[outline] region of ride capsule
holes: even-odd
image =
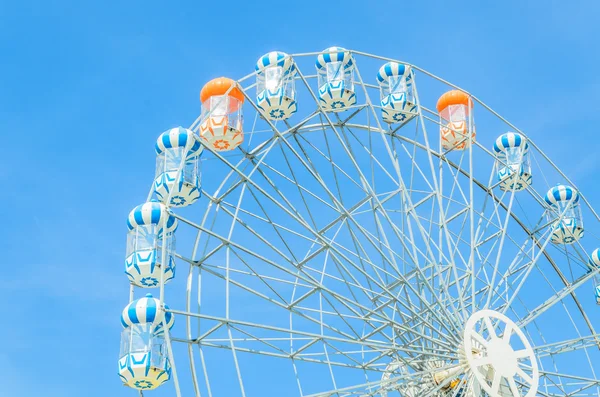
[[[551,229],[552,234],[551,241],[556,244],[571,244],[583,237],[584,233],[583,223],[579,201],[579,195],[577,191],[570,186],[562,185],[557,185],[549,190],[545,196],[545,201],[550,207],[547,213],[548,221],[552,222]],[[562,220],[559,220],[560,215],[564,213]]]
[[[242,108],[245,98],[242,92],[237,86],[236,82],[228,78],[221,77],[209,81],[202,89],[200,95],[202,106],[200,130],[200,135],[207,145],[216,151],[227,151],[235,149],[243,142],[244,138],[242,127],[243,116],[242,115]]]
[[[595,268],[600,267],[600,248],[596,248],[592,253],[590,256],[589,263],[591,267]]]
[[[168,328],[167,333],[174,326],[174,316],[168,311],[168,306],[161,307],[158,299],[153,298],[149,293],[143,298],[136,300],[126,306],[121,315],[121,321],[123,329],[121,336],[121,347],[118,365],[120,378],[126,386],[140,390],[148,390],[156,388],[169,380],[171,376],[171,364],[168,356],[167,345],[164,338],[163,318]]]
[[[163,248],[165,252],[166,264],[163,280],[165,284],[175,277],[175,261],[173,255],[175,243],[175,232],[177,228],[177,220],[167,212],[166,207],[161,203],[153,201],[136,206],[129,214],[127,224],[129,231],[127,235],[127,250],[125,264],[125,271],[131,283],[141,288],[150,288],[159,286],[161,278]]]
[[[287,54],[282,52],[274,51],[266,54],[259,58],[255,67],[257,75],[257,105],[267,119],[274,120],[283,120],[287,119],[292,115],[297,112],[296,91],[295,92],[294,78],[297,72],[293,59]]]
[[[156,174],[154,184],[154,191],[160,202],[167,203],[174,207],[184,207],[197,201],[200,196],[200,168],[199,157],[202,145],[195,137],[192,131],[178,126],[165,132],[158,137],[155,148],[157,156],[156,163]]]
[[[380,88],[382,115],[383,120],[389,124],[406,122],[416,116],[417,107],[414,100],[411,69],[409,65],[402,64],[395,62],[388,62],[381,67],[377,74],[377,78]]]
[[[440,119],[440,131],[442,148],[446,150],[463,150],[469,146],[469,133],[471,136],[470,138],[474,143],[476,134],[472,115],[473,103],[469,95],[459,90],[452,90],[443,94],[439,99],[436,106]]]
[[[524,137],[517,133],[509,132],[498,137],[494,144],[494,150],[496,158],[497,176],[500,189],[504,191],[508,191],[512,190],[519,191],[524,189],[531,185],[532,180],[531,167],[529,156],[529,146]]]
[[[339,47],[330,47],[318,55],[316,63],[319,90],[318,93],[319,103],[322,109],[329,112],[338,112],[346,110],[349,107],[355,105],[357,101],[354,89],[354,60],[350,52],[343,48]]]

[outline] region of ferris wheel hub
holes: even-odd
[[[491,310],[483,310],[473,313],[466,323],[461,355],[463,355],[470,371],[479,387],[491,397],[519,396],[530,397],[535,395],[537,391],[539,374],[537,360],[531,345],[522,330],[510,319],[502,313]],[[500,334],[496,333],[500,329]]]
[[[487,348],[487,354],[489,355],[493,368],[505,377],[513,377],[516,373],[518,365],[517,359],[514,351],[510,345],[501,339],[492,339]]]

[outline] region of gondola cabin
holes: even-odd
[[[228,78],[221,77],[212,80],[203,87],[200,94],[200,98],[202,105],[200,132],[200,136],[211,149],[218,152],[233,150],[243,142],[244,138],[242,126],[243,117],[242,110],[242,106],[245,100],[244,95],[238,86],[236,82]]]
[[[255,67],[256,73],[257,101],[257,106],[262,112],[265,117],[270,120],[285,120],[292,116],[297,110],[296,93],[294,81],[296,74],[296,68],[292,58],[287,54],[282,52],[274,51],[266,54],[259,58]]]
[[[526,140],[521,134],[509,132],[497,138],[493,147],[496,158],[497,177],[499,182],[500,189],[504,191],[519,191],[524,189],[531,185],[532,180],[531,167],[529,156],[529,146]]]
[[[168,356],[167,345],[164,338],[164,329],[163,322],[166,323],[168,333],[174,324],[174,316],[168,310],[168,306],[160,307],[159,300],[148,294],[143,298],[135,300],[125,307],[121,316],[122,330],[120,356],[118,364],[120,377],[124,385],[139,390],[148,390],[155,389],[169,380],[171,376],[171,364]]]
[[[439,99],[436,106],[439,116],[441,145],[444,150],[463,150],[469,146],[471,142],[474,142],[476,137],[472,111],[473,109],[473,102],[469,95],[459,90],[452,90],[443,94]]]
[[[545,196],[545,201],[549,207],[547,213],[548,219],[551,224],[551,241],[556,244],[572,244],[579,240],[584,234],[583,222],[579,202],[579,194],[574,188],[564,185],[557,185],[549,190]]]
[[[156,172],[154,184],[154,192],[160,201],[173,207],[182,207],[187,206],[197,201],[200,196],[201,179],[199,159],[202,147],[192,131],[178,126],[165,132],[158,137],[155,147],[156,155]]]
[[[125,264],[125,271],[131,283],[139,287],[146,288],[158,287],[162,278],[165,284],[175,277],[175,261],[173,255],[175,243],[175,232],[177,228],[177,220],[167,212],[166,208],[161,202],[152,201],[137,206],[129,214],[127,224],[129,231],[127,237],[127,250]],[[163,249],[166,266],[162,274]]]
[[[380,103],[382,111],[382,118],[387,124],[403,123],[413,118],[417,113],[417,108],[413,94],[412,73],[410,66],[395,62],[388,62],[381,67],[377,74],[377,79],[380,89]]]
[[[356,104],[357,101],[354,86],[354,60],[350,52],[340,47],[330,47],[317,56],[316,66],[318,81],[318,95],[319,103],[322,109],[328,112],[341,112]]]

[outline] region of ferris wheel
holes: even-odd
[[[127,219],[128,234],[125,273],[131,285],[130,301],[123,311],[119,374],[124,384],[144,394],[188,396],[460,396],[465,397],[600,396],[600,382],[596,373],[600,356],[600,336],[596,332],[596,303],[600,303],[598,238],[594,234],[600,219],[583,195],[528,136],[471,94],[409,63],[333,46],[321,52],[291,55],[273,51],[259,58],[252,73],[238,80],[215,78],[201,88],[201,114],[189,128],[175,127],[161,134],[155,143],[156,173],[147,200],[133,209]]]

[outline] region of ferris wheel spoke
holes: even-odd
[[[367,266],[370,266],[375,273],[382,284],[385,284],[389,277],[393,277],[397,281],[396,277],[391,275],[384,269],[379,270],[377,265],[373,263],[368,253],[351,226],[347,224],[347,229],[351,237],[353,245],[354,251],[343,246],[336,242],[334,243],[342,249],[349,255],[355,256],[356,253],[359,261],[362,272],[367,272]],[[386,291],[374,292],[369,298],[373,301],[377,295],[378,296],[386,294]],[[373,284],[368,277],[366,281],[371,290],[373,290]],[[386,281],[382,279],[380,272],[384,273]]]
[[[427,233],[420,221],[419,217],[417,213],[413,211],[409,211],[415,221],[421,235],[424,241],[431,241],[426,237]],[[399,169],[397,164],[397,160],[394,156],[390,156],[394,159],[394,165],[396,168],[399,176]],[[433,260],[433,254],[430,250],[427,256]],[[407,200],[410,206],[410,198],[407,194],[404,199]],[[439,299],[436,295],[434,300],[440,303]],[[410,221],[409,224],[409,233],[413,234],[410,226]],[[427,288],[431,287],[428,282],[426,282]],[[397,232],[398,228],[397,227],[393,229]],[[453,316],[449,316],[450,319],[453,319]],[[387,147],[387,143],[384,139],[384,141]],[[401,186],[405,186],[403,182]],[[444,306],[440,304],[441,307],[446,307]],[[402,189],[404,190],[407,188],[405,187]],[[453,324],[455,322],[451,320]]]
[[[241,330],[239,326],[230,325],[231,329],[243,335],[238,336],[232,335],[231,340],[226,336],[219,338],[206,338],[195,340],[179,339],[175,338],[174,341],[195,344],[206,347],[231,350],[233,345],[237,352],[310,362],[325,364],[338,367],[365,369],[372,371],[381,371],[380,366],[377,362],[388,356],[391,350],[381,348],[360,348],[360,350],[343,350],[339,348],[337,342],[326,337],[304,338],[267,337],[254,335],[252,333]],[[280,343],[293,340],[306,342],[301,348],[290,352],[272,343]],[[320,344],[333,348],[335,359],[331,358],[331,355],[324,352],[310,351],[311,347]],[[440,360],[447,357],[439,353]],[[365,355],[372,358],[365,360]],[[261,345],[262,349],[255,346]],[[397,357],[403,360],[405,358]]]
[[[537,357],[541,357],[554,355],[574,351],[581,349],[586,349],[590,347],[600,346],[600,334],[594,334],[592,335],[583,336],[565,341],[552,343],[535,347],[534,350]]]
[[[273,135],[261,143],[257,144],[254,148],[252,148],[247,152],[246,157],[250,157],[263,156],[271,149],[267,148],[280,138],[276,135]],[[287,129],[280,132],[283,137],[293,134],[313,120],[320,115],[320,111],[316,110],[291,127],[287,122],[286,125]],[[271,124],[264,132],[272,132],[272,129],[277,127]]]
[[[285,203],[290,212],[289,215],[296,221],[301,225],[307,228],[311,233],[315,234],[315,229],[316,225],[311,227],[302,216],[298,210],[293,204],[288,197],[286,197],[280,189],[276,185],[268,176],[263,169],[264,167],[258,168],[258,172],[264,179],[267,183],[277,194]],[[314,225],[314,219],[309,209],[308,214]],[[300,194],[304,203],[305,201],[304,196],[301,190]],[[272,197],[267,195],[267,196],[271,201],[275,200]],[[264,206],[260,209],[265,213]],[[297,186],[297,182],[293,182],[294,185]],[[323,203],[323,200],[318,200]],[[293,213],[294,215],[290,214]]]
[[[347,226],[347,230],[352,240],[354,249],[348,248],[340,244],[336,241],[332,241],[332,245],[347,253],[358,258],[362,266],[360,271],[366,274],[367,270],[364,265],[368,264],[373,271],[375,276],[380,284],[385,284],[386,282],[380,273],[383,273],[387,276],[392,276],[390,272],[374,264],[368,253],[357,234],[355,233],[354,229],[358,229],[362,234],[368,237],[372,235],[369,232],[357,226],[351,225],[345,219],[342,223]],[[384,262],[392,266],[396,265],[384,254],[383,248],[385,247],[380,244],[376,249],[378,254],[380,254]],[[372,238],[368,238],[368,243],[375,245],[375,244]],[[343,257],[350,263],[353,263],[344,255]],[[370,285],[371,280],[368,280]]]
[[[246,286],[242,283],[240,283],[230,278],[229,283],[254,294],[262,298],[267,300],[273,304],[279,306],[288,310],[292,309],[287,302],[280,297],[281,301],[274,300],[265,295],[258,292]],[[218,277],[225,279],[225,276],[217,272],[210,270],[210,268],[204,267],[205,271],[206,271]],[[338,333],[341,331],[331,329]],[[310,284],[310,280],[303,280],[309,282]],[[310,319],[310,316],[305,318]],[[297,313],[301,315],[301,313]]]
[[[240,148],[237,148],[244,154],[244,158],[240,159],[236,165],[233,165],[220,154],[209,147],[201,139],[200,142],[204,148],[209,150],[215,156],[226,164],[230,169],[227,176],[223,181],[219,189],[215,192],[214,196],[219,197],[219,201],[225,198],[241,184],[250,178],[262,163],[270,151],[276,146],[279,141],[279,137],[274,136],[268,145],[266,142],[260,156],[251,156]],[[230,188],[225,191],[221,196],[217,196],[219,191],[224,187],[226,181],[233,177],[235,174],[241,178],[232,184]],[[244,161],[248,156],[254,161],[248,162]],[[259,158],[258,162],[255,158]],[[247,170],[247,174],[243,173]]]
[[[347,211],[346,212],[347,214]]]
[[[308,204],[307,203],[303,193],[302,187],[298,182],[295,175],[294,174],[291,167],[288,162],[288,165],[289,169],[292,174],[293,178],[293,182],[298,188],[299,193],[305,208],[311,220],[314,229],[315,228],[316,230],[317,226],[314,217],[312,213]],[[317,197],[319,196],[314,195],[314,197],[315,197],[323,203],[325,203],[325,201]],[[265,215],[266,217],[266,211],[261,205],[261,209]],[[292,251],[290,247],[289,246],[288,249],[291,253]],[[331,206],[332,210],[333,209],[335,208]]]
[[[230,346],[233,359],[237,375],[240,391],[243,397],[246,395],[243,382],[242,376],[239,365],[236,351],[234,343],[232,339],[231,328],[227,325],[227,330],[229,338]]]
[[[297,259],[290,258],[284,254],[281,250],[277,249],[272,243],[266,239],[259,233],[252,228],[245,222],[233,216],[236,214],[225,207],[226,203],[220,203],[218,207],[237,221],[242,227],[250,232],[263,243],[270,248],[276,253],[283,259],[287,262],[292,263],[298,263]],[[280,230],[286,230],[286,229],[278,227],[278,225],[273,222],[268,217],[263,220],[266,224],[272,226],[277,235],[284,241],[284,245],[288,250],[293,257],[294,254],[290,247],[285,242],[281,236]],[[301,236],[310,241],[315,242],[308,237],[297,234],[295,235]],[[224,243],[227,244],[231,239],[226,237]],[[252,191],[250,191],[252,196],[256,197]],[[260,201],[256,203],[261,207]],[[229,206],[234,207],[233,204]]]
[[[372,396],[380,394],[382,390],[399,385],[420,385],[422,378],[429,375],[436,370],[440,370],[442,371],[453,368],[452,366],[446,366],[435,369],[430,369],[423,371],[391,377],[387,379],[382,379],[375,381],[327,391],[305,396],[307,397],[352,396],[353,395],[368,396]],[[450,379],[447,379],[444,384],[437,386],[432,382],[430,386],[431,389],[425,388],[430,394],[437,391],[449,383]],[[421,394],[424,396],[427,394]]]
[[[352,326],[348,320],[351,317],[343,315],[341,311],[337,308],[333,300],[340,302],[336,295],[331,297],[334,299],[330,299],[322,293],[319,293],[319,297],[322,301],[324,299],[333,311],[334,315],[338,317],[348,328],[352,332],[356,338],[359,338],[360,333]],[[360,319],[362,325],[366,325],[373,326],[369,321],[365,321],[363,316],[361,314],[365,312],[360,309],[355,309],[348,306],[349,305],[342,304],[342,309],[345,308],[349,309],[352,313],[352,317]],[[321,306],[321,314],[323,313]]]
[[[499,245],[496,251],[497,253],[496,258],[492,272],[490,284],[492,286],[494,286],[499,267],[505,239],[507,233],[509,220],[512,218],[510,216],[511,212],[513,203],[515,199],[515,190],[513,189],[510,194],[509,204],[503,221],[503,225],[501,229],[500,228],[501,232]],[[491,302],[492,294],[493,289],[491,287],[488,292],[486,301],[483,308],[488,308]],[[495,204],[495,211],[497,211],[499,206]]]
[[[533,378],[523,371],[523,369],[519,367],[517,367],[517,374],[529,384],[532,384],[533,382]]]
[[[294,140],[298,146],[304,158],[309,159],[308,150],[309,149],[317,154],[329,163],[334,171],[342,175],[358,189],[360,189],[363,193],[368,194],[368,191],[365,190],[363,184],[357,181],[345,170],[332,159],[331,153],[327,154],[325,153],[317,147],[304,136],[300,135],[301,136],[294,136]]]
[[[600,384],[600,380],[586,377],[582,376],[575,375],[563,373],[559,373],[550,371],[547,371],[540,369],[539,374],[547,378],[564,379],[569,379],[597,384]],[[526,370],[528,366],[524,366]]]
[[[525,358],[529,357],[530,353],[526,350],[528,349],[523,349],[514,352],[514,357],[518,359]],[[507,334],[508,336],[508,333]]]
[[[520,279],[517,285],[508,299],[505,305],[502,306],[500,310],[503,313],[508,310],[522,288],[532,271],[543,254],[544,250],[546,246],[550,241],[551,237],[551,233],[547,232],[543,243],[541,248],[538,253],[535,254],[534,258],[525,265],[522,271],[520,271]]]
[[[295,213],[282,204],[273,197],[251,179],[247,178],[245,175],[241,174],[241,171],[237,171],[244,180],[246,184],[250,185],[254,189],[259,192],[271,202],[293,219],[303,226],[308,230],[315,235],[317,234],[308,224]],[[289,202],[286,203],[289,207],[294,208]],[[273,183],[267,178],[266,178],[272,187]]]
[[[514,397],[520,397],[520,393],[517,386],[516,382],[513,377],[509,377],[511,378],[508,378],[508,382],[510,390],[513,396]]]
[[[542,304],[530,311],[528,315],[517,324],[521,327],[525,326],[566,297],[570,295],[578,288],[600,273],[600,268],[597,268],[585,274],[562,289]]]
[[[275,305],[280,307],[280,308],[288,310],[292,313],[302,317],[307,320],[314,322],[319,325],[323,326],[329,330],[341,336],[353,339],[351,335],[329,325],[324,323],[317,318],[312,317],[306,314],[306,310],[301,310],[301,308],[294,308],[291,304],[287,304],[285,301],[281,302],[272,299],[267,296],[256,291],[248,287],[241,283],[232,280],[228,281],[233,285],[244,290],[264,299]],[[224,275],[206,269],[206,271],[220,278],[225,279]],[[216,331],[218,328],[217,326],[210,331],[212,332]]]
[[[495,326],[492,323],[491,318],[486,316],[485,318],[484,316],[484,323],[488,331],[488,332],[492,339],[497,339],[498,337],[495,330]]]
[[[456,329],[456,319],[454,315],[435,292],[427,277],[425,275],[421,270],[421,267],[417,267],[418,272],[423,285],[432,295],[431,302],[423,302],[429,305],[435,305],[441,308],[443,308],[447,319],[450,325]],[[422,237],[424,241],[428,241],[428,236],[427,238],[426,232],[422,227],[418,218],[415,213],[410,213],[416,221],[416,224]],[[429,247],[428,252],[428,256],[432,261],[436,261],[432,257],[433,253]],[[412,236],[413,234],[411,224],[409,221],[408,225],[409,235]],[[399,228],[395,227],[393,229],[397,232]],[[448,290],[444,287],[447,285],[443,284],[443,289]],[[429,240],[432,244],[434,243]]]
[[[501,312],[506,312],[516,298],[522,287],[534,268],[543,253],[543,249],[550,240],[550,233],[548,233],[542,246],[543,247],[538,253],[534,254],[534,257],[519,268],[508,268],[502,278],[503,282],[507,290],[512,290],[512,294],[506,299],[506,303],[499,308]],[[518,282],[515,287],[515,282],[509,283],[509,277],[517,274]],[[522,257],[516,257],[511,265],[518,264],[517,259],[525,259]],[[534,245],[530,247],[533,249]],[[496,287],[500,287],[500,283],[499,285]]]
[[[493,378],[493,380],[491,386],[492,393],[496,396],[498,392],[500,387],[500,384],[502,377],[501,373],[499,371],[495,371]]]
[[[513,284],[516,284],[526,271],[532,266],[533,258],[530,258],[528,253],[523,253],[526,251],[521,251],[513,260],[499,282],[493,287],[493,291],[495,294],[495,298],[490,305],[499,308],[508,307],[509,299],[508,293],[514,291]]]
[[[580,393],[591,388],[598,388],[600,385],[600,380],[596,379],[561,373],[552,372],[540,370],[539,372],[540,376],[546,381],[545,388],[550,391],[546,395],[550,395],[555,396],[559,395],[576,397],[577,396],[586,396],[597,395],[597,393],[584,394]],[[542,394],[542,393],[539,389],[537,393]]]
[[[448,199],[445,208],[445,214],[448,213],[453,202],[469,205],[469,200],[461,185],[459,178],[462,174],[457,170],[463,169],[462,164],[464,159],[465,153],[462,153],[458,165],[458,169],[454,169],[450,163],[448,157],[441,157],[440,160],[442,163],[442,168],[447,170],[447,172],[451,177],[451,184],[450,191],[446,195]],[[472,173],[468,170],[466,170],[468,176]],[[444,192],[441,190],[440,195],[444,196]],[[433,162],[433,154],[430,154]]]
[[[367,197],[370,199],[368,201],[376,200],[378,198],[370,193],[367,193]],[[341,215],[344,216],[346,218],[348,217],[349,211],[345,211],[345,213]],[[336,179],[336,185],[338,184],[337,179],[338,178],[334,178]],[[336,170],[334,170],[334,177],[336,173]]]
[[[485,347],[487,347],[489,344],[487,339],[483,338],[483,336],[478,333],[474,332],[476,333],[472,333],[472,339],[479,343],[480,344]]]
[[[399,183],[390,173],[382,163],[383,159],[381,160],[374,154],[373,143],[373,138],[370,134],[369,137],[368,144],[364,144],[351,127],[341,124],[340,127],[340,136],[343,140],[352,156],[357,159],[363,154],[365,154],[370,164],[371,174],[371,181],[369,185],[373,193],[376,191],[377,180],[375,177],[375,171],[381,172],[381,175],[385,176],[384,180],[388,183],[392,185],[392,188],[397,189],[401,186]],[[358,146],[358,150],[354,149]],[[365,175],[365,180],[363,183],[367,180]]]
[[[417,315],[420,315],[414,311],[410,306],[405,304],[405,303],[400,301],[399,303],[401,304],[415,315],[419,316]],[[374,312],[370,311],[368,312],[372,313]]]
[[[368,325],[373,327],[374,331],[367,335],[370,337],[377,335],[392,345],[393,344],[389,336],[382,332],[390,328],[394,328],[403,332],[397,334],[398,338],[406,340],[403,336],[405,334],[410,335],[414,335],[414,338],[420,340],[424,338],[430,342],[432,346],[432,348],[442,353],[439,353],[447,356],[448,353],[452,353],[452,350],[446,341],[428,336],[407,326],[391,325],[388,323],[382,323],[382,326],[377,328],[375,323],[371,319],[371,313],[367,313],[364,318],[368,319],[367,324]],[[410,343],[406,343],[398,349],[398,350],[411,354],[418,354],[422,348],[421,346],[415,346]],[[361,339],[365,338],[366,336],[362,336]]]
[[[356,141],[359,146],[367,153],[369,157],[374,163],[378,165],[378,169],[381,169],[384,174],[389,178],[390,182],[394,183],[400,189],[400,185],[396,179],[391,175],[374,154],[372,149],[361,143],[360,139],[359,139],[357,134],[352,127],[346,127],[345,129]],[[415,169],[417,170],[419,175],[427,185],[431,189],[433,189],[429,183],[425,174],[421,169],[416,162],[413,162],[413,167],[411,170],[411,185],[409,185],[409,190],[413,190],[411,188]],[[402,147],[404,151],[405,151],[409,158],[411,158],[410,152],[403,144]],[[394,153],[396,152],[394,149]]]
[[[437,345],[449,347],[452,340],[445,335],[439,330],[431,329],[437,332],[438,339],[421,333],[413,329],[408,326],[401,324],[396,321],[394,321],[385,315],[383,315],[374,311],[366,310],[372,318],[378,318],[389,321],[391,327],[395,327],[400,329],[404,329],[412,333],[418,334],[423,338]],[[339,296],[336,297],[339,302],[341,300]],[[419,315],[416,312],[415,315]]]
[[[448,165],[452,165],[452,167],[457,167],[451,163],[446,159],[446,161],[445,161]]]
[[[296,186],[299,191],[299,195],[303,198],[306,194],[317,200],[322,204],[328,207],[332,210],[337,211],[338,209],[333,205],[316,194],[309,189],[303,186],[297,179],[294,174],[293,170],[291,166],[288,167],[288,169],[292,175],[292,179],[280,171],[276,169],[267,163],[263,164],[263,166],[265,169],[280,177],[284,179],[288,182]],[[308,211],[310,211],[305,199],[304,200],[304,204],[307,208]]]
[[[376,244],[378,237],[362,227],[358,223],[353,227],[357,229],[377,252],[376,252],[383,260],[383,265],[389,266],[389,271],[384,267],[380,268],[374,264],[372,260],[369,259],[365,262],[371,265],[381,284],[387,284],[386,280],[380,274],[382,272],[386,279],[389,277],[393,277],[397,280],[399,278],[400,270],[395,260],[401,260],[403,259],[391,251],[391,247],[387,241]],[[360,250],[363,254],[367,255],[364,247],[360,242],[358,236],[350,226],[349,231]],[[385,254],[384,249],[390,253],[389,257]],[[376,217],[375,223],[380,224],[378,219]]]
[[[336,301],[343,303],[345,307],[350,308],[347,304],[347,299],[343,298],[336,294],[331,291],[328,292],[333,296]],[[443,343],[436,339],[425,336],[423,336],[436,344],[442,345]],[[369,310],[365,311],[374,316],[375,318],[380,317],[380,314],[374,312]],[[290,306],[273,301],[271,299],[267,298],[272,302],[285,307],[290,308]],[[411,329],[400,324],[396,324],[397,327]],[[248,289],[244,287],[244,286],[238,283],[233,283],[245,289]],[[342,318],[345,318],[345,316],[342,316],[340,312],[335,313]],[[362,309],[364,313],[364,308],[357,306],[360,309]],[[335,306],[330,302],[333,308]],[[358,315],[358,311],[354,313]],[[358,318],[363,318],[359,316]],[[390,320],[385,320],[388,321]]]
[[[244,287],[238,283],[235,283],[239,286],[241,286]],[[272,302],[275,302],[271,300],[269,300]],[[304,280],[307,281],[309,280]],[[230,281],[231,283],[231,280]]]
[[[377,281],[371,278],[371,281],[377,285],[377,286],[383,290],[386,290],[385,286],[382,285]],[[352,264],[353,262],[349,260],[343,254],[342,257],[350,263]],[[383,258],[385,258],[385,256],[383,252],[379,251]],[[397,277],[401,279],[404,277],[399,274],[398,273]],[[377,244],[373,244],[374,248],[378,250]],[[361,229],[360,225],[356,225],[359,230]],[[407,284],[409,288],[413,288],[408,284]],[[360,272],[362,270],[360,269],[356,269]],[[336,254],[340,254],[340,252],[336,252]],[[364,275],[368,277],[367,273]],[[355,264],[354,267],[356,268]],[[402,302],[399,303],[403,304]]]
[[[190,340],[176,339],[180,341],[186,341],[189,343],[197,343],[206,340],[225,325],[228,324],[236,328],[244,327],[249,329],[270,331],[277,334],[290,335],[296,335],[300,338],[313,338],[318,341],[322,340],[334,343],[344,343],[353,345],[364,346],[375,351],[387,350],[389,346],[387,342],[369,339],[354,338],[353,336],[338,331],[322,323],[316,323],[340,336],[331,335],[324,333],[314,333],[295,329],[291,329],[254,323],[246,321],[239,320],[202,314],[191,313],[171,310],[173,313],[185,316],[190,316],[217,323],[211,329],[197,338]],[[280,340],[288,340],[289,338],[280,338]]]
[[[456,329],[456,323],[457,319],[455,316],[456,308],[450,299],[450,305],[447,304],[450,298],[449,286],[453,284],[449,281],[451,280],[445,281],[443,277],[438,276],[437,280],[444,293],[442,297],[439,296],[432,291],[432,283],[436,279],[426,277],[423,271],[420,271],[416,278],[416,279],[421,281],[427,291],[431,291],[433,295],[432,299],[424,303],[433,307],[438,307],[442,309],[442,313],[444,313],[451,326]],[[412,240],[413,234],[411,224],[409,221],[408,226],[408,230]],[[425,269],[427,268],[419,265],[418,270]],[[445,258],[445,255],[441,253],[440,257]],[[428,256],[432,255],[432,251],[429,251]],[[433,246],[435,246],[435,242],[430,241]],[[435,260],[431,261],[435,263]]]

